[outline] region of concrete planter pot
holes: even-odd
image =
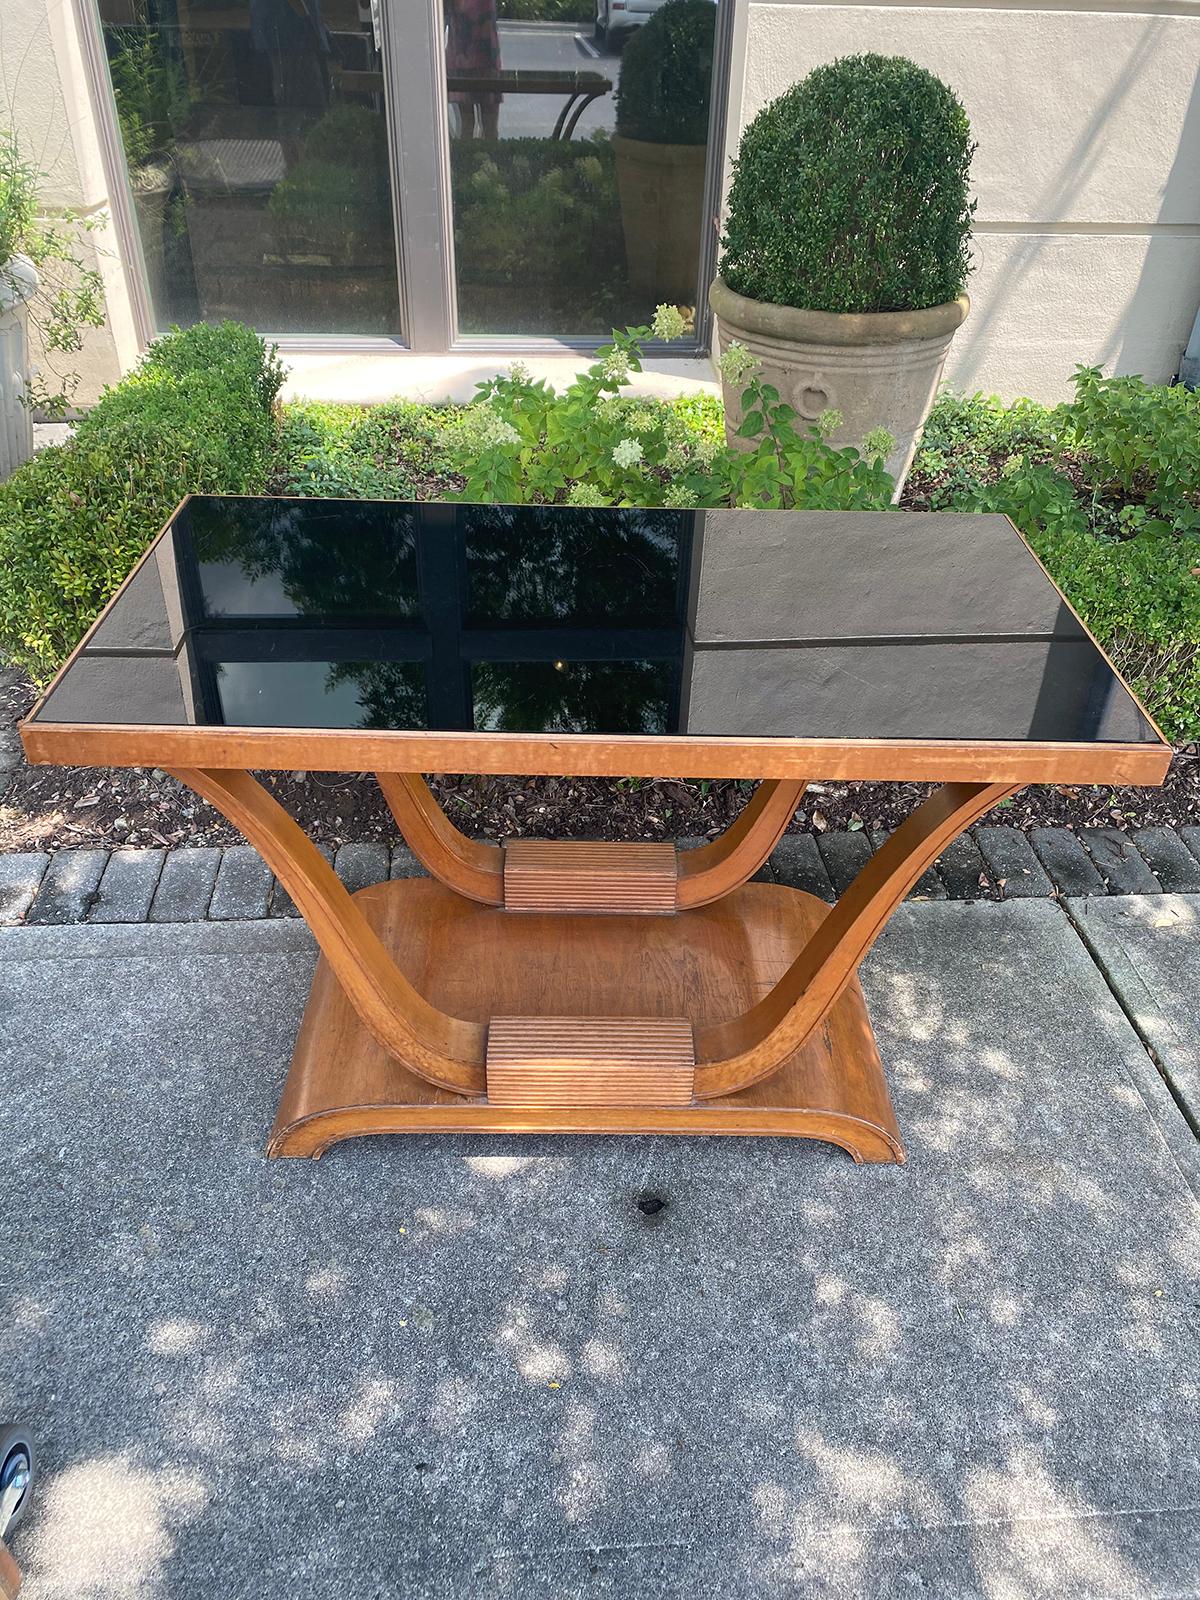
[[[168,157],[146,163],[131,170],[130,181],[152,307],[160,323],[164,321],[167,304],[164,242],[170,199],[177,185],[173,164]]]
[[[15,256],[0,266],[0,479],[5,478],[33,454],[32,414],[24,399],[28,385],[28,301],[38,288],[38,275],[31,262],[21,256]]]
[[[655,295],[662,301],[691,304],[695,296],[704,194],[705,146],[663,144],[617,136],[612,139],[630,286]]]
[[[969,312],[968,297],[918,311],[849,314],[818,312],[756,301],[734,293],[718,275],[710,291],[710,305],[718,320],[718,343],[721,353],[735,340],[759,360],[764,381],[772,384],[805,422],[816,422],[823,411],[834,408],[843,415],[843,424],[830,438],[835,445],[858,444],[871,429],[885,427],[897,442],[885,465],[896,481],[898,498],[936,393],[951,340]],[[735,447],[750,448],[750,442],[735,438],[743,416],[739,397],[744,384],[733,386],[723,381],[727,438]]]

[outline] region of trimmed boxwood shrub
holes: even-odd
[[[966,113],[954,93],[932,74],[904,58],[870,54],[844,58],[817,69],[760,112],[743,132],[730,191],[721,272],[731,290],[756,300],[812,310],[855,313],[922,309],[957,299],[967,283],[973,203],[968,196],[969,168],[974,146]]]
[[[623,54],[620,82],[616,95],[616,130],[619,135],[632,139],[664,144],[701,145],[707,141],[716,9],[710,0],[670,0],[629,39]]]
[[[78,425],[68,444],[39,452],[0,486],[0,650],[40,679],[49,676],[71,650],[185,494],[192,492],[260,493],[266,485],[276,438],[275,405],[283,373],[273,351],[249,328],[229,323],[172,331],[153,344],[134,373],[106,393]]]

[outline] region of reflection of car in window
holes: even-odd
[[[665,4],[668,0],[595,0],[594,29],[596,41],[618,47],[630,32],[642,25]]]

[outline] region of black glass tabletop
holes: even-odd
[[[34,715],[37,723],[307,729],[690,735],[742,738],[1160,743],[1155,730],[1006,518],[986,515],[543,508],[194,496],[185,502]]]

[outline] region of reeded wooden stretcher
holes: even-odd
[[[934,626],[915,645],[954,652],[954,640],[986,644],[1027,673],[1036,658],[1043,681],[995,685],[998,730],[1010,708],[1077,737],[830,737],[811,709],[818,734],[776,732],[757,686],[783,672],[803,731],[805,685],[871,667],[871,650],[913,643],[910,636],[849,634],[797,645],[767,618],[768,638],[706,637],[739,606],[728,594],[758,535],[775,551],[776,523],[737,522],[740,548],[701,555],[690,523],[687,570],[679,578],[682,694],[672,715],[684,731],[619,735],[458,727],[257,727],[224,723],[244,684],[266,697],[282,664],[297,685],[314,678],[296,664],[364,651],[365,627],[340,644],[334,623],[233,625],[194,591],[228,594],[229,545],[189,523],[187,502],[22,728],[30,759],[166,767],[220,811],[259,850],[310,926],[322,951],[269,1146],[271,1155],[319,1155],[334,1142],[366,1133],[457,1130],[795,1135],[835,1142],[859,1161],[903,1161],[903,1147],[856,970],[903,896],[957,834],[1027,782],[1161,782],[1170,750],[1012,529],[999,518],[949,520],[993,526],[1026,585],[1052,605],[1053,626],[947,635]],[[421,774],[428,771],[761,779],[729,831],[702,847],[678,852],[671,844],[471,840],[450,823]],[[922,780],[940,785],[887,840],[833,907],[795,889],[752,880],[784,833],[812,778]],[[353,894],[253,772],[262,768],[375,773],[402,835],[430,877],[387,881]],[[466,594],[453,659],[519,662],[537,641],[470,629],[471,594]],[[931,681],[932,724],[993,691],[960,647],[961,683]],[[440,644],[385,628],[391,695],[413,661],[436,661]],[[460,538],[461,566],[492,559],[498,534],[433,520],[444,538]],[[868,548],[907,519],[895,515],[816,519],[845,540],[857,526]],[[710,732],[753,695],[769,731]],[[568,537],[548,512],[525,535],[552,539],[559,564]],[[861,720],[893,692],[882,673],[850,716]],[[550,630],[545,661],[563,672],[570,638]],[[1053,659],[1086,677],[1081,689],[1045,680]],[[312,509],[295,513],[286,537],[312,539]],[[286,555],[274,557],[287,592],[302,587]],[[336,666],[322,690],[324,709],[348,674]],[[361,702],[367,677],[356,662],[350,676]],[[593,661],[599,644],[589,635],[578,658]],[[135,646],[140,630],[169,644]],[[656,525],[651,555],[667,535]]]

